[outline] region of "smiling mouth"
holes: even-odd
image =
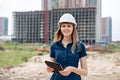
[[[63,32],[66,33],[70,33],[68,32]]]

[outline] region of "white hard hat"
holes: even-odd
[[[67,13],[63,14],[60,18],[60,21],[59,19],[58,25],[60,25],[60,23],[65,22],[76,24],[74,25],[77,26],[77,24],[74,17],[69,13]]]

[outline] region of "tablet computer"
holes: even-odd
[[[47,61],[45,61],[46,65],[51,67],[54,68],[54,72],[57,72],[63,70],[63,69],[60,63],[53,62]]]

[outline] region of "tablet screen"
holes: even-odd
[[[60,63],[53,62],[47,61],[45,61],[46,65],[51,67],[54,68],[54,71],[57,72],[61,70],[63,70],[63,69]]]

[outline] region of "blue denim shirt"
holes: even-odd
[[[64,45],[63,47],[62,40],[59,40],[59,41],[52,44],[50,50],[50,57],[55,58],[55,62],[60,63],[62,65],[63,69],[67,67],[68,66],[72,66],[78,68],[79,60],[81,57],[87,56],[84,44],[83,43],[79,43],[77,47],[76,45],[76,48],[73,54],[71,50],[72,44],[73,43],[69,43],[65,49]],[[77,74],[72,73],[68,76],[62,76],[61,74],[57,73],[54,72],[50,80],[81,80],[81,79],[80,75],[75,75]]]

